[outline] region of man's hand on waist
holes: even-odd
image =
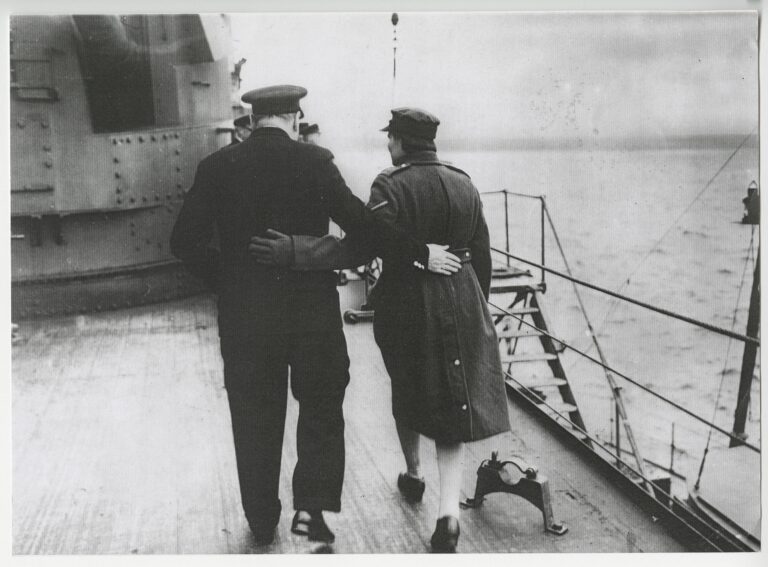
[[[251,238],[248,248],[251,257],[258,263],[272,266],[289,267],[293,265],[295,260],[293,237],[268,228],[264,237],[255,236]]]
[[[427,244],[429,251],[429,256],[427,269],[433,273],[444,275],[450,275],[459,271],[461,267],[461,262],[459,258],[448,251],[448,245]]]

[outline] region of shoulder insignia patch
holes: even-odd
[[[370,212],[374,212],[380,209],[389,204],[389,200],[385,200],[380,202],[375,205],[369,207]]]

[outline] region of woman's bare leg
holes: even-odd
[[[442,443],[435,441],[438,467],[440,478],[440,499],[438,517],[451,516],[459,519],[459,503],[461,491],[464,456],[464,443]]]
[[[421,479],[422,475],[420,461],[420,434],[401,424],[396,421],[396,427],[402,451],[406,462],[408,475],[414,478]]]

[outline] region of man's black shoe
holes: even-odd
[[[335,541],[335,536],[325,522],[321,511],[297,511],[293,518],[291,531],[299,535],[307,535],[309,540],[331,544]]]
[[[304,536],[308,536],[309,530],[309,526],[311,518],[307,512],[298,510],[294,515],[291,526],[291,532],[295,534]]]
[[[431,543],[432,551],[436,553],[455,553],[460,532],[458,519],[452,516],[445,516],[437,520],[436,528],[431,538]]]
[[[425,489],[425,483],[423,480],[415,478],[405,473],[401,473],[398,477],[397,484],[399,490],[409,502],[416,503],[421,502],[422,500]]]

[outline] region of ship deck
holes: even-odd
[[[296,404],[290,395],[281,482],[284,509],[275,543],[265,547],[255,546],[241,509],[226,394],[223,385],[213,299],[203,295],[164,304],[103,313],[22,322],[12,353],[12,550],[14,554],[186,554],[310,553],[319,548],[290,532],[291,507],[290,476],[295,459]],[[470,445],[465,466],[463,494],[473,496],[477,466],[496,449],[502,457],[514,454],[524,457],[549,478],[555,518],[571,528],[563,537],[544,532],[541,512],[521,498],[507,494],[491,494],[481,508],[462,511],[459,552],[668,552],[685,550],[658,523],[519,407],[509,403],[513,432]],[[437,511],[437,467],[430,442],[422,443],[427,490],[421,505],[406,505],[394,484],[403,464],[390,411],[389,381],[368,323],[344,325],[351,358],[351,381],[345,402],[347,463],[341,514],[327,514],[328,523],[336,533],[335,553],[427,553]]]

